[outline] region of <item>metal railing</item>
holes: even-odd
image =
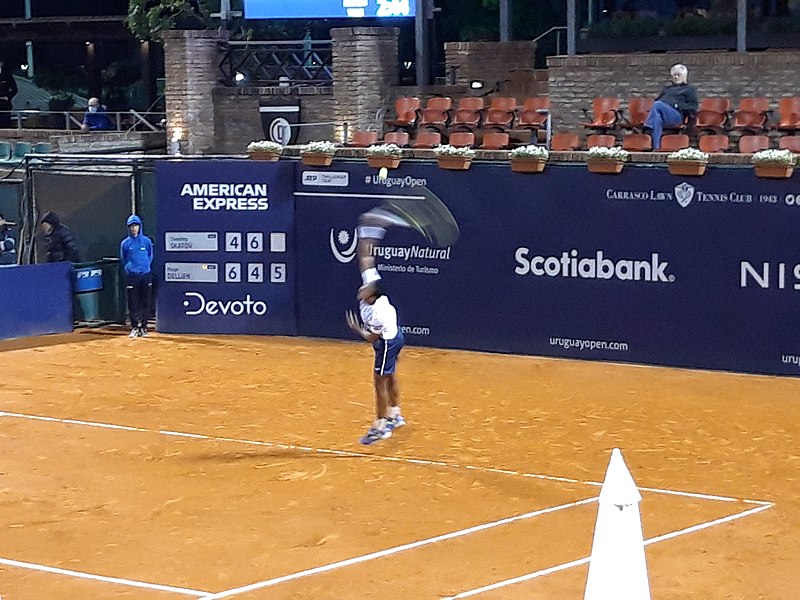
[[[293,41],[251,41],[247,42],[231,41],[224,44],[225,55],[220,64],[220,69],[223,74],[225,83],[230,86],[243,85],[333,85],[332,54],[332,41],[291,40]]]
[[[14,128],[18,130],[49,129],[68,132],[81,130],[85,112],[65,111],[15,110],[10,112],[10,117],[14,124]],[[108,128],[102,131],[128,132],[133,131],[164,131],[166,122],[166,112],[141,112],[131,109],[127,111],[107,112],[101,113],[108,117]]]
[[[567,26],[554,26],[536,37],[532,40],[535,44],[552,33],[555,33],[556,41],[556,55],[561,55],[561,39],[562,33],[567,31]]]

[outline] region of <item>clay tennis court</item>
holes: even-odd
[[[599,491],[612,448],[619,447],[643,495],[641,507],[651,592],[653,599],[796,600],[800,586],[800,454],[798,438],[800,379],[771,377],[406,347],[399,367],[404,412],[410,424],[371,448],[357,443],[372,416],[371,348],[365,343],[278,337],[214,337],[157,335],[135,341],[110,331],[0,342],[0,597],[7,600],[236,598],[240,600],[378,598],[583,599]]]

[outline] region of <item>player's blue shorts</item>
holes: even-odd
[[[404,345],[404,337],[402,331],[398,330],[398,335],[394,338],[390,340],[385,340],[380,338],[373,343],[373,347],[375,351],[375,356],[374,371],[379,375],[389,375],[395,373],[397,360]]]

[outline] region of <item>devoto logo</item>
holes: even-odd
[[[244,299],[224,300],[210,300],[205,298],[201,293],[195,292],[184,292],[185,299],[182,304],[185,308],[185,315],[190,316],[194,316],[204,314],[213,316],[220,315],[229,315],[236,316],[249,315],[264,316],[268,310],[268,306],[265,302],[258,300],[253,300],[250,294],[247,294]]]
[[[335,229],[331,227],[329,238],[329,242],[332,253],[338,262],[345,264],[351,262],[356,256],[357,239],[356,230],[354,229],[352,234],[347,230],[342,229],[335,233]]]
[[[687,207],[691,202],[695,194],[695,188],[691,185],[683,181],[682,183],[674,187],[675,197],[679,205],[683,208]]]

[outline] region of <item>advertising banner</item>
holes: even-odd
[[[592,175],[584,165],[549,165],[541,175],[512,174],[507,164],[475,164],[466,172],[449,172],[430,164],[403,163],[384,180],[362,163],[335,161],[331,168],[316,171],[299,166],[295,185],[296,207],[298,334],[350,338],[343,316],[346,309],[355,307],[355,296],[360,280],[355,259],[355,227],[359,214],[391,196],[415,195],[424,186],[445,202],[460,227],[460,239],[449,247],[436,248],[415,230],[392,227],[380,247],[374,249],[384,281],[411,344],[505,352],[800,375],[800,346],[795,295],[800,291],[800,253],[794,240],[800,223],[800,188],[794,180],[757,179],[750,168],[711,167],[704,177],[675,177],[662,166],[626,166],[621,175]]]
[[[294,334],[296,329],[295,296],[293,177],[294,168],[291,162],[190,160],[177,162],[161,161],[157,166],[159,238],[157,242],[158,330],[163,332],[190,333]]]

